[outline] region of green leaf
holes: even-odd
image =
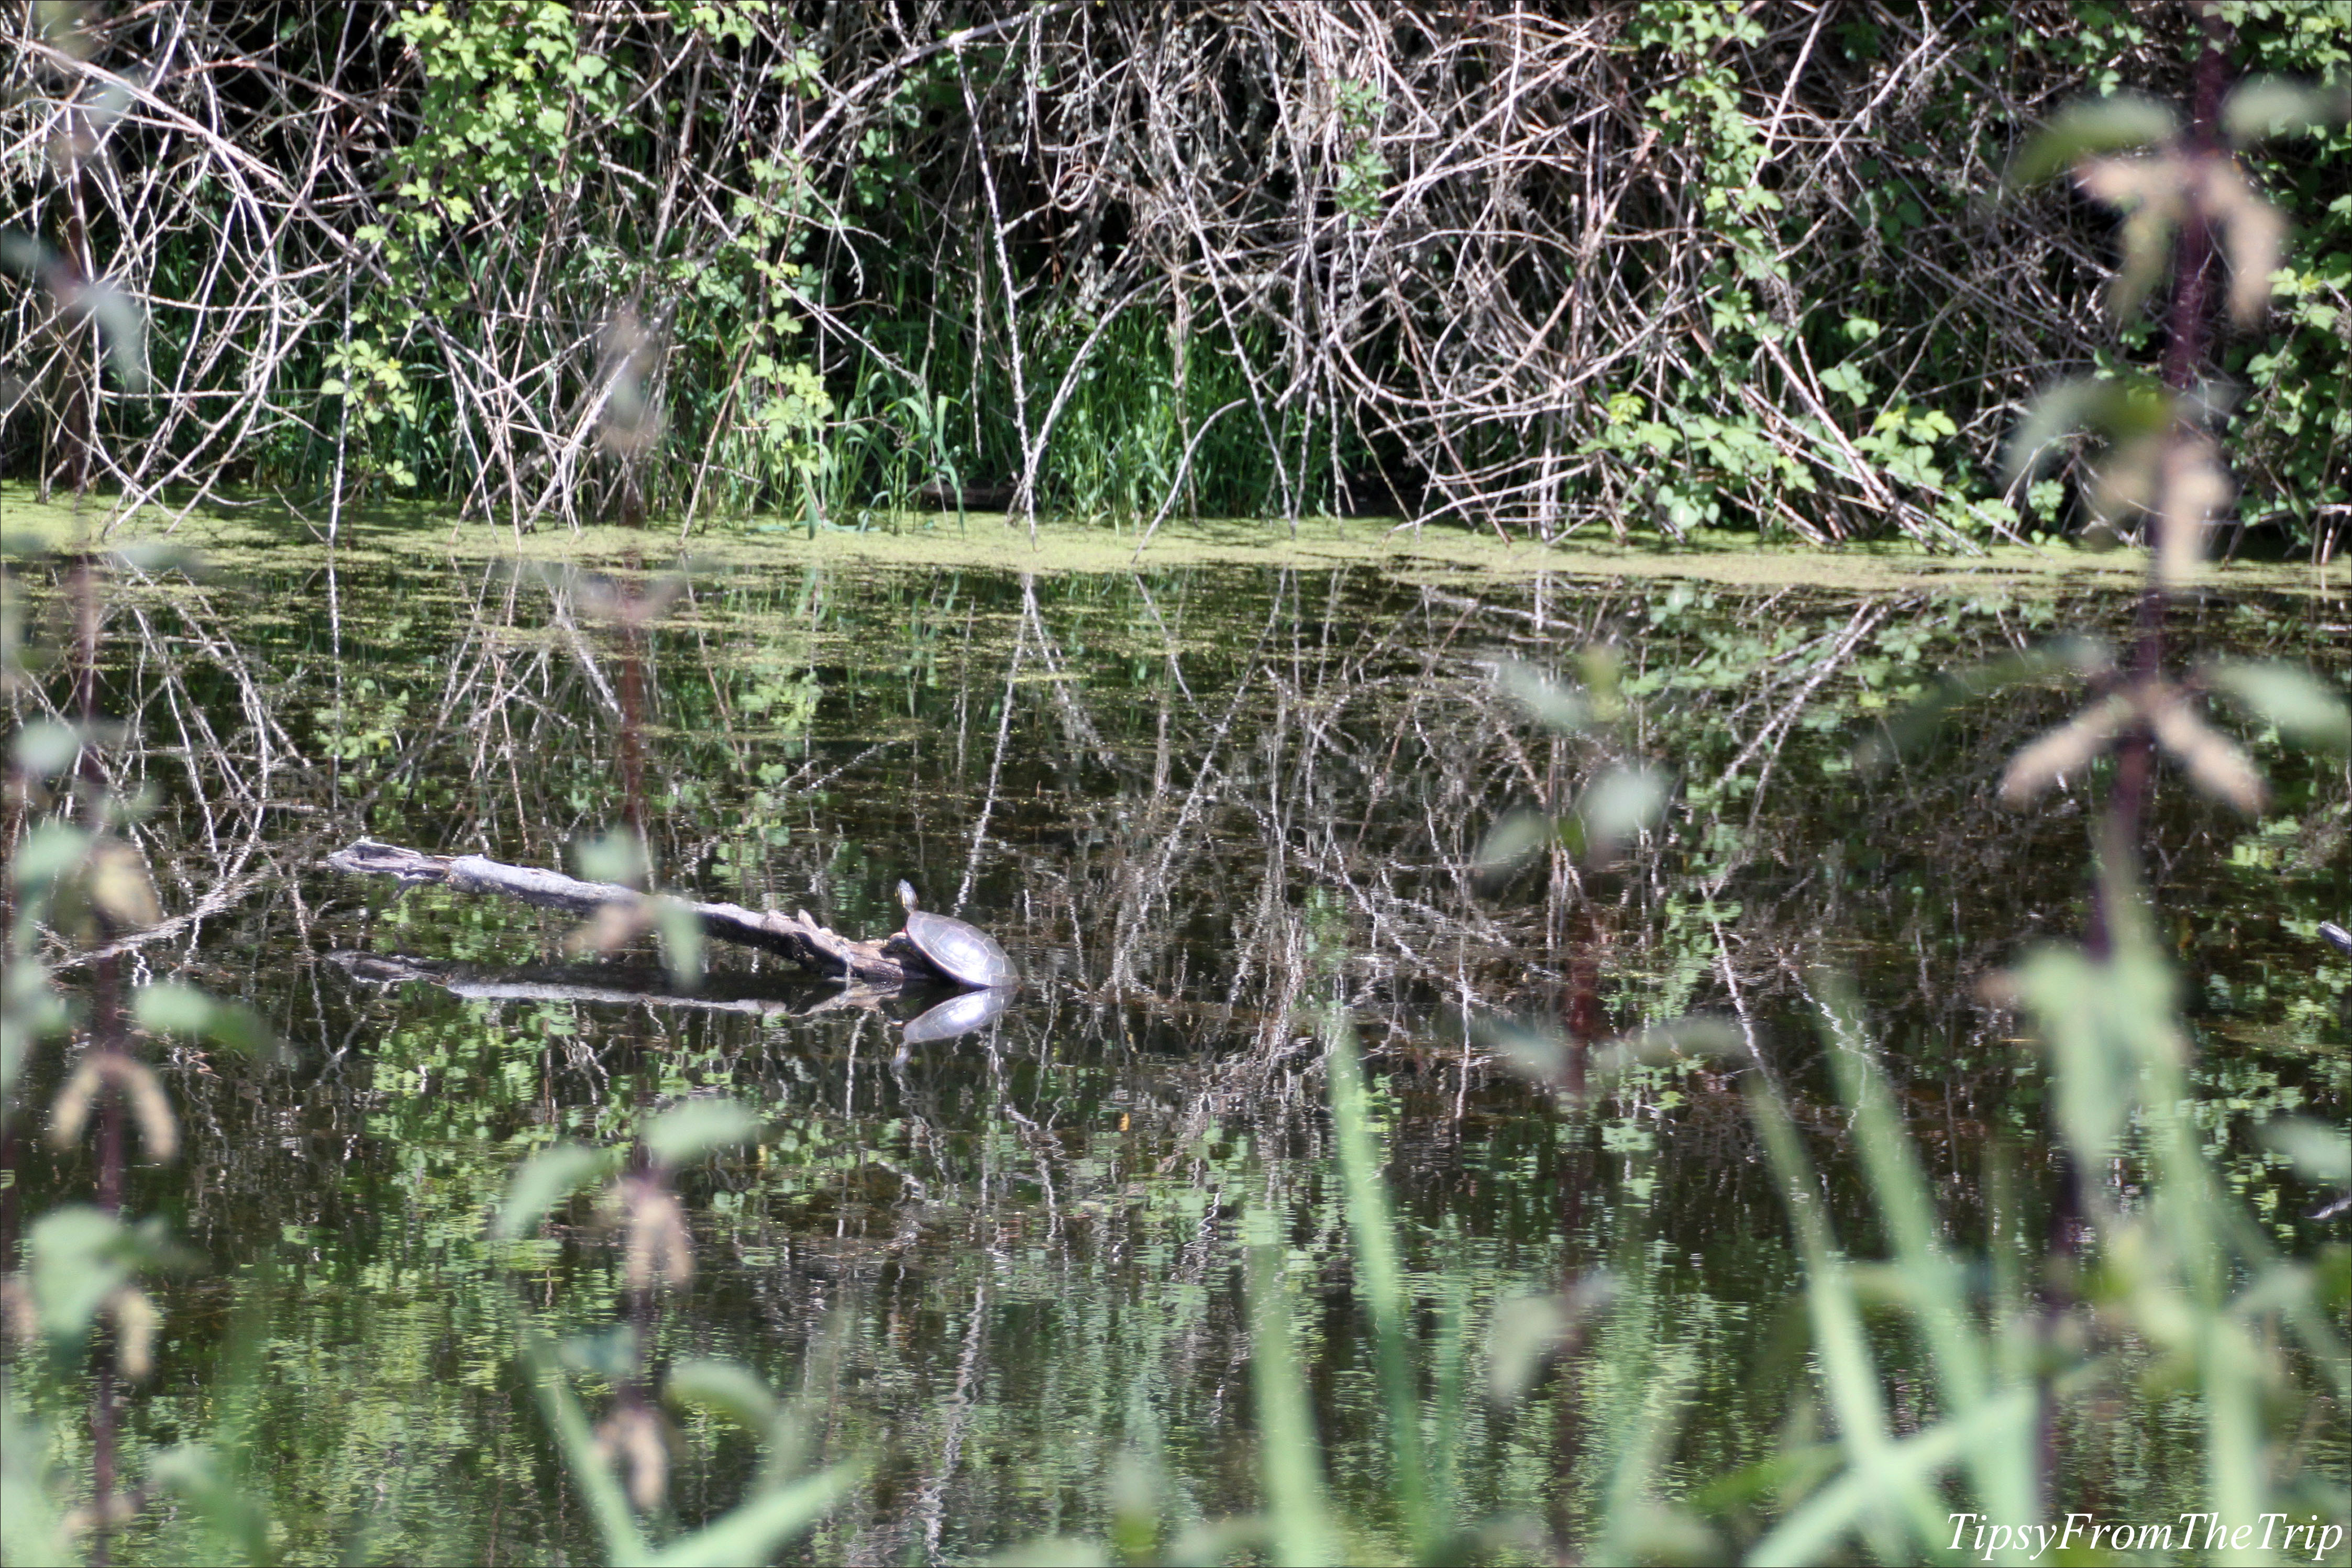
[[[1851,1478],[1860,1478],[1866,1507],[1832,1510],[1815,1526],[1827,1533],[1804,1561],[1820,1561],[1821,1548],[1859,1524],[1868,1532],[1871,1554],[1882,1560],[1905,1555],[1895,1521],[1906,1515],[1916,1533],[1931,1540],[1937,1502],[1927,1484],[1934,1473],[1909,1473],[1894,1459],[1900,1448],[1890,1426],[1884,1383],[1853,1286],[1853,1270],[1838,1247],[1822,1201],[1822,1193],[1789,1112],[1759,1076],[1751,1081],[1749,1106],[1784,1199],[1804,1262],[1806,1303],[1822,1384],[1838,1427]]]
[[[118,837],[103,835],[92,844],[85,859],[85,886],[91,902],[120,926],[142,930],[159,923],[163,919],[145,858],[132,845]]]
[[[2118,443],[2164,430],[2175,416],[2175,395],[2151,377],[2133,376],[2117,378],[2092,377],[2061,384],[2038,395],[2013,433],[2003,455],[2002,483],[2006,486],[2040,468],[2060,438],[2088,426]]]
[[[2332,1126],[2309,1118],[2283,1118],[2268,1123],[2260,1131],[2261,1141],[2273,1152],[2287,1159],[2305,1180],[2333,1187],[2352,1187],[2352,1137],[2340,1126]]]
[[[739,1362],[712,1358],[695,1358],[673,1363],[664,1387],[664,1397],[673,1405],[707,1411],[728,1418],[755,1436],[766,1438],[781,1413],[782,1405],[758,1374]]]
[[[1397,1247],[1396,1230],[1353,1028],[1344,1011],[1335,1006],[1326,1023],[1326,1079],[1353,1255],[1356,1292],[1371,1318],[1375,1332],[1375,1358],[1388,1410],[1393,1500],[1413,1541],[1433,1542],[1439,1529],[1432,1514],[1421,1447],[1420,1416],[1410,1363],[1410,1296]]]
[[[1538,722],[1560,733],[1580,733],[1592,726],[1592,707],[1583,693],[1564,686],[1542,671],[1525,664],[1513,661],[1504,663],[1497,670],[1497,681],[1505,691],[1524,705]]]
[[[755,1139],[761,1126],[758,1116],[734,1100],[718,1098],[697,1098],[673,1107],[656,1117],[644,1134],[645,1142],[656,1160],[671,1167],[683,1166],[719,1150]]]
[[[146,315],[131,298],[105,280],[93,280],[81,285],[77,302],[98,323],[110,360],[125,389],[143,392],[147,384],[143,347]]]
[[[166,982],[142,986],[132,994],[133,1015],[142,1027],[158,1034],[187,1034],[207,1038],[242,1057],[268,1060],[281,1054],[278,1038],[257,1012],[241,1005],[219,1001],[192,986]]]
[[[177,572],[193,576],[198,574],[204,566],[202,553],[192,546],[170,540],[152,540],[126,544],[113,553],[115,560],[127,569],[142,573]]]
[[[1965,1269],[1945,1247],[1944,1226],[1927,1177],[1896,1106],[1893,1085],[1875,1059],[1861,1006],[1844,981],[1833,973],[1817,973],[1812,986],[1821,1013],[1821,1039],[1843,1098],[1852,1113],[1852,1143],[1860,1151],[1865,1181],[1896,1254],[1895,1263],[1852,1274],[1859,1291],[1880,1280],[1894,1287],[1889,1299],[1906,1307],[1920,1328],[1940,1384],[1945,1412],[1954,1416],[1967,1416],[1990,1394],[1996,1352],[1978,1331],[1969,1310]],[[1982,1447],[1969,1456],[1974,1495],[1999,1517],[2028,1518],[2036,1504],[2032,1460],[2013,1446]]]
[[[23,772],[38,777],[65,772],[76,763],[84,742],[84,731],[79,726],[43,719],[25,725],[18,732],[10,749],[15,765]]]
[[[2182,766],[2193,784],[2203,793],[2249,815],[2259,814],[2268,798],[2267,784],[2244,751],[2208,724],[2168,685],[2156,684],[2142,691],[2140,706],[2149,730],[2160,749]]]
[[[635,834],[625,829],[615,829],[577,846],[574,852],[575,864],[582,879],[635,887],[643,885],[646,865],[643,845]]]
[[[134,1227],[94,1205],[75,1205],[50,1210],[33,1224],[26,1237],[26,1275],[35,1318],[44,1334],[58,1340],[77,1340],[87,1333],[106,1300],[133,1279],[140,1268],[168,1266],[181,1261],[176,1251],[169,1246],[160,1220],[148,1220]]]
[[[134,993],[133,1012],[142,1027],[160,1033],[202,1034],[210,1023],[214,1005],[210,997],[196,988],[173,983],[159,983],[141,987]]]
[[[2092,1168],[2110,1158],[2137,1102],[2144,1068],[2181,1055],[2176,1012],[2177,981],[2167,965],[2144,942],[2119,943],[2112,959],[2097,962],[2074,947],[2050,946],[2030,954],[2012,973],[2016,993],[2031,1010],[2057,1068],[2053,1076],[2059,1126],[2079,1163]]]
[[[2221,116],[2223,131],[2233,144],[2242,147],[2273,136],[2295,134],[2319,129],[2352,115],[2352,83],[2316,88],[2272,75],[2250,77],[2233,89],[2223,104]]]
[[[641,1366],[639,1336],[631,1323],[620,1321],[598,1331],[568,1336],[554,1346],[557,1362],[564,1370],[614,1383],[633,1376]]]
[[[93,836],[89,832],[63,822],[46,822],[32,829],[19,844],[8,870],[14,885],[33,893],[47,889],[81,863],[88,852]]]
[[[1265,1547],[1276,1533],[1270,1522],[1264,1515],[1244,1515],[1207,1521],[1186,1530],[1171,1542],[1160,1561],[1172,1564],[1222,1564]]]
[[[1801,1565],[1830,1560],[1840,1539],[1885,1506],[1889,1490],[1925,1487],[1966,1453],[1996,1444],[2030,1441],[2035,1405],[2031,1388],[2007,1393],[1985,1402],[1967,1416],[1949,1419],[1884,1447],[1875,1464],[1853,1467],[1833,1482],[1812,1494],[1751,1550],[1746,1561],[1758,1565]]]
[[[703,974],[704,931],[699,918],[686,902],[666,897],[656,901],[655,921],[664,958],[675,985],[681,991],[691,992],[699,987]]]
[[[2126,731],[2140,711],[2127,696],[2114,692],[2096,700],[2070,720],[2037,736],[2009,757],[2009,766],[2001,770],[2001,805],[2021,807],[2071,773],[2081,773]]]
[[[2273,661],[2227,660],[2209,664],[2204,673],[2210,684],[2243,710],[2275,726],[2283,738],[2307,749],[2335,755],[2352,753],[2352,711],[2342,695],[2302,667]]]
[[[1507,814],[1489,829],[1475,852],[1475,866],[1480,878],[1496,878],[1517,869],[1535,854],[1559,839],[1558,825],[1549,814],[1531,809],[1523,809]]]
[[[1488,1394],[1496,1405],[1511,1405],[1523,1396],[1546,1362],[1569,1342],[1584,1319],[1606,1308],[1617,1293],[1617,1280],[1605,1270],[1584,1275],[1566,1293],[1521,1297],[1501,1302],[1495,1310],[1487,1337]]]
[[[1633,765],[1612,767],[1595,779],[1580,796],[1577,814],[1583,824],[1587,847],[1593,858],[1603,858],[1644,830],[1664,813],[1671,795],[1671,776],[1662,770]]]
[[[1568,1062],[1567,1042],[1554,1031],[1515,1020],[1488,1018],[1478,1020],[1473,1026],[1472,1038],[1480,1047],[1492,1053],[1509,1069],[1538,1083],[1557,1085],[1565,1079]]]
[[[2155,100],[2132,93],[2074,104],[2055,117],[2021,150],[2012,165],[2006,184],[2012,187],[2037,183],[2088,156],[2163,142],[2177,133],[2178,121],[2171,109]]]
[[[2068,635],[2024,651],[1973,666],[1940,672],[1924,694],[1885,723],[1885,728],[1856,749],[1855,765],[1869,768],[1883,766],[1916,749],[1933,734],[1948,713],[1961,704],[2021,683],[2045,679],[2055,674],[2070,671],[2088,679],[2113,669],[2113,651],[2099,639]]]
[[[210,1525],[214,1544],[230,1546],[247,1562],[260,1563],[271,1561],[269,1518],[266,1510],[226,1473],[210,1450],[196,1445],[182,1444],[157,1456],[147,1470],[151,1481],[176,1495]]]
[[[55,1473],[47,1432],[21,1415],[14,1384],[0,1382],[0,1562],[34,1568],[79,1564],[83,1557],[64,1530],[62,1518],[53,1499],[68,1495]]]
[[[861,1476],[857,1466],[840,1465],[802,1480],[772,1487],[692,1534],[670,1544],[649,1560],[662,1568],[729,1568],[769,1562],[781,1546],[818,1521]]]
[[[37,275],[48,261],[50,253],[39,240],[16,228],[0,228],[0,265],[13,271]]]
[[[1694,1056],[1726,1056],[1748,1049],[1746,1035],[1731,1020],[1718,1016],[1693,1014],[1622,1036],[1593,1048],[1587,1062],[1588,1080],[1599,1084],[1642,1066],[1662,1066]]]
[[[1283,1568],[1341,1562],[1313,1416],[1312,1402],[1295,1348],[1291,1289],[1286,1281],[1282,1248],[1270,1243],[1276,1230],[1272,1216],[1260,1209],[1244,1215],[1244,1237],[1249,1245],[1244,1272],[1251,1319],[1251,1369],[1258,1438],[1260,1485],[1266,1503],[1269,1556]]]
[[[1826,389],[1839,394],[1858,408],[1872,397],[1874,389],[1866,377],[1857,366],[1848,363],[1832,365],[1821,373],[1820,381]]]
[[[491,1231],[495,1237],[512,1240],[533,1231],[549,1210],[582,1185],[609,1173],[616,1163],[614,1154],[570,1142],[559,1143],[529,1160],[516,1172]]]
[[[992,1568],[1112,1568],[1125,1558],[1114,1557],[1104,1542],[1073,1537],[1041,1537],[1023,1542],[983,1561]]]

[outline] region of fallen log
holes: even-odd
[[[587,920],[609,909],[649,914],[659,904],[682,909],[696,917],[707,936],[777,953],[817,973],[846,976],[877,984],[896,984],[908,979],[907,966],[885,951],[885,941],[857,941],[843,937],[799,910],[791,914],[648,894],[619,884],[584,881],[548,870],[507,865],[476,855],[444,857],[362,838],[325,857],[325,865],[347,874],[393,876],[405,886],[439,885],[465,894],[492,893]]]

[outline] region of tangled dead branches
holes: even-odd
[[[2161,84],[2168,68],[2156,31],[2036,50],[2014,41],[2074,29],[2061,6],[1996,18],[1962,7],[1645,0],[1567,16],[1358,0],[1242,0],[1231,5],[707,6],[672,14],[599,0],[571,9],[484,0],[447,12],[300,8],[274,23],[224,5],[14,12],[0,219],[48,286],[18,289],[0,316],[10,468],[53,483],[185,501],[231,483],[331,493],[417,485],[517,527],[660,505],[786,504],[834,484],[852,435],[920,457],[919,481],[1004,494],[1015,510],[1088,504],[1069,478],[1075,414],[1092,383],[1157,354],[1174,422],[1150,477],[1167,502],[1193,492],[1218,432],[1264,468],[1260,510],[1372,510],[1556,537],[1578,527],[1747,521],[1818,540],[1897,531],[1943,544],[2024,526],[2011,510],[1954,500],[2033,380],[2097,351],[2098,225],[2060,195],[1992,216],[1977,209],[2019,132],[2106,68]],[[125,347],[101,305],[119,295],[147,322],[131,377],[100,368]]]

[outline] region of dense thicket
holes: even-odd
[[[2062,188],[1990,202],[2019,136],[2065,100],[2129,85],[2177,94],[2195,27],[2179,5],[1632,0],[1566,9],[1309,0],[780,4],[521,0],[360,5],[216,4],[12,10],[0,213],[21,277],[0,323],[10,475],[176,496],[228,483],[308,496],[418,491],[515,524],[623,510],[855,510],[941,498],[1151,517],[1170,504],[1232,514],[1367,509],[1540,532],[1731,522],[1818,538],[1902,531],[1934,541],[2060,525],[2063,482],[1999,499],[1984,475],[2016,401],[2054,374],[2140,355],[2154,321],[2116,337],[2095,311],[2111,221]],[[2272,323],[2222,351],[2242,390],[2236,442],[2250,507],[2302,537],[2346,511],[2352,320],[2352,141],[2339,131],[2263,156],[2260,175],[2302,224]],[[2343,74],[2352,18],[2342,7],[2229,4],[2242,68]]]

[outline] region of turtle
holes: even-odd
[[[886,944],[887,949],[902,957],[912,957],[919,966],[957,984],[974,990],[1011,986],[1018,978],[1013,962],[999,943],[979,929],[962,921],[919,910],[912,885],[902,879],[898,886],[898,899],[906,911],[905,928]]]

